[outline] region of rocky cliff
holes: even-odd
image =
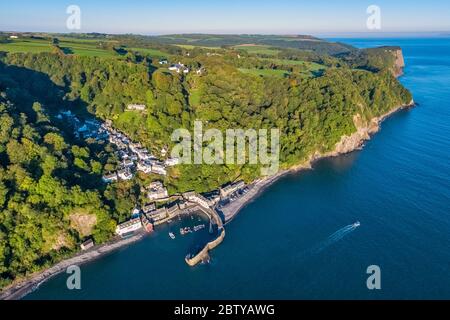
[[[394,68],[393,72],[396,77],[399,77],[403,75],[403,71],[405,67],[405,63],[403,54],[402,49],[395,49],[397,50],[393,50],[392,53],[395,57]]]
[[[361,148],[366,140],[370,140],[371,135],[375,134],[379,131],[381,122],[388,117],[394,113],[402,109],[409,108],[414,106],[414,101],[412,100],[409,104],[395,108],[387,113],[379,117],[374,118],[369,121],[364,121],[361,115],[357,114],[353,117],[353,121],[357,130],[356,132],[349,136],[345,136],[341,137],[341,139],[336,145],[334,150],[324,156],[336,156],[342,154],[348,153]]]

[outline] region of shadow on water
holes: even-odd
[[[338,173],[341,173],[346,171],[353,167],[358,158],[360,154],[360,150],[355,150],[355,151],[336,157],[320,159],[313,164],[313,170],[321,169],[325,169],[327,168]]]

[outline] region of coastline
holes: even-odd
[[[279,172],[275,175],[260,179],[253,183],[249,192],[243,196],[237,199],[226,207],[221,210],[225,217],[225,224],[229,223],[236,217],[238,213],[250,203],[254,201],[265,189],[287,174],[296,173],[305,170],[312,170],[314,163],[322,159],[335,157],[353,152],[357,150],[361,150],[365,142],[369,140],[375,134],[380,130],[381,123],[388,118],[399,111],[411,108],[415,106],[414,99],[408,104],[399,106],[384,114],[378,117],[373,118],[367,126],[360,128],[351,136],[346,136],[342,137],[340,142],[336,144],[336,148],[332,151],[324,154],[316,153],[314,154],[305,162]],[[347,141],[349,144],[345,145]]]
[[[274,175],[259,179],[252,183],[250,191],[227,206],[221,209],[225,216],[225,224],[231,222],[243,208],[256,199],[265,189],[285,175],[298,172],[303,170],[312,169],[313,164],[317,161],[326,158],[334,157],[352,152],[361,149],[365,141],[370,140],[371,136],[380,131],[380,124],[386,119],[397,112],[416,106],[413,100],[408,104],[394,108],[390,111],[378,117],[373,118],[369,123],[359,127],[357,124],[357,131],[350,136],[343,136],[333,151],[323,154],[317,152],[311,155],[309,159],[303,163],[281,171]],[[18,300],[37,289],[42,283],[63,272],[71,265],[81,265],[95,260],[116,250],[127,246],[144,238],[146,233],[140,232],[132,237],[124,239],[116,238],[107,243],[93,248],[87,251],[82,251],[69,258],[65,259],[50,267],[41,271],[19,280],[11,284],[0,291],[0,300]]]
[[[37,289],[43,283],[55,276],[65,271],[70,265],[80,265],[91,262],[116,250],[127,246],[140,240],[145,237],[146,233],[142,231],[132,237],[123,239],[121,238],[116,238],[104,244],[94,247],[91,249],[86,251],[82,251],[67,259],[65,259],[50,267],[27,277],[19,280],[3,289],[0,294],[0,300],[18,300]]]

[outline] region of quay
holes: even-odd
[[[161,225],[167,223],[171,220],[178,216],[189,214],[193,214],[197,212],[201,212],[207,216],[210,222],[210,225],[217,226],[218,237],[215,239],[207,243],[204,248],[194,255],[190,255],[184,259],[189,266],[194,266],[201,262],[205,260],[209,257],[209,251],[217,247],[223,240],[225,236],[225,232],[224,225],[222,219],[217,211],[211,208],[201,204],[189,201],[186,201],[183,206],[176,205],[169,208],[165,208],[162,212],[163,218],[157,220],[153,222],[154,226]],[[172,211],[171,208],[175,208]]]
[[[209,251],[212,250],[222,243],[225,236],[225,231],[222,220],[218,213],[212,209],[207,209],[201,206],[198,206],[201,211],[206,214],[209,218],[211,223],[217,226],[219,235],[217,238],[207,243],[204,248],[194,255],[190,255],[185,258],[187,264],[192,267],[203,261],[207,260],[209,257]]]
[[[260,192],[278,179],[278,178],[286,173],[286,171],[283,171],[275,175],[265,178],[257,180],[251,184],[247,186],[247,192],[241,195],[236,199],[217,209],[223,216],[225,223],[230,222],[237,214],[240,210],[250,202],[253,201]]]

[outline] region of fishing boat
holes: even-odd
[[[205,224],[201,224],[201,225],[194,226],[194,232],[196,232],[205,228]]]
[[[183,235],[193,232],[192,231],[190,227],[186,227],[184,228],[180,228],[180,234]]]

